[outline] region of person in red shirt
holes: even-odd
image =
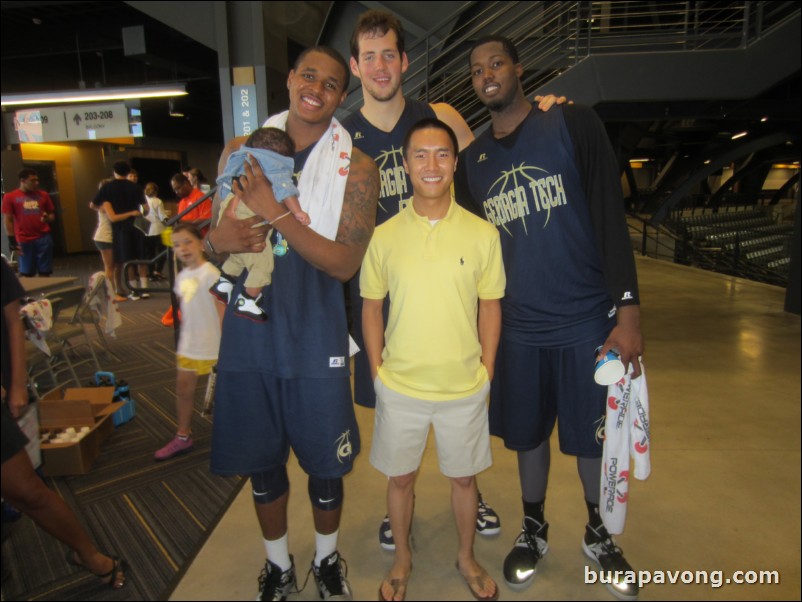
[[[26,168],[19,172],[20,187],[5,195],[2,201],[2,212],[5,216],[5,224],[11,250],[17,250],[20,275],[30,277],[38,275],[47,277],[52,273],[53,255],[54,250],[50,224],[55,221],[55,207],[48,193],[39,189],[39,178],[35,170]]]
[[[196,188],[193,188],[189,180],[183,174],[179,173],[172,176],[171,183],[173,190],[179,199],[178,212],[180,213],[204,196],[204,192]],[[208,200],[202,203],[181,218],[181,221],[186,221],[191,222],[200,227],[204,221],[210,220],[212,215],[211,206],[211,196]]]

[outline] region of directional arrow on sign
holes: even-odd
[[[73,120],[77,127],[81,123],[82,119],[78,113],[76,113],[73,118]]]

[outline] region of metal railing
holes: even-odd
[[[638,251],[641,255],[673,262],[676,260],[676,248],[680,238],[668,229],[661,225],[655,226],[650,223],[648,217],[630,213],[626,215],[630,236],[633,242],[633,250]],[[636,239],[640,242],[636,247],[635,243]]]
[[[662,225],[656,227],[640,216],[628,215],[630,234],[636,233],[642,236],[640,248],[641,254],[699,268],[779,286],[787,286],[790,266],[789,251],[793,225],[777,223],[763,211],[751,206],[729,207],[727,211],[707,211],[700,213],[676,213]]]
[[[458,110],[474,129],[489,119],[472,90],[468,66],[468,55],[471,43],[484,35],[502,33],[516,44],[525,71],[523,81],[526,93],[542,87],[555,77],[593,54],[658,52],[670,50],[702,50],[744,48],[801,10],[800,5],[792,2],[648,2],[624,0],[601,2],[467,2],[445,20],[435,25],[417,42],[406,50],[411,63],[405,77],[404,90],[407,96],[430,102],[446,102]],[[362,104],[362,89],[358,87],[350,93],[343,107],[344,112],[356,111]]]

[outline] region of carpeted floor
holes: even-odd
[[[67,548],[43,532],[25,516],[13,524],[2,545],[3,599],[9,600],[166,600],[182,574],[241,487],[241,479],[216,477],[207,470],[211,431],[211,420],[199,416],[206,380],[201,378],[196,395],[196,412],[193,418],[194,451],[162,463],[153,462],[153,453],[173,436],[176,427],[174,402],[175,380],[174,331],[161,325],[160,319],[169,304],[169,294],[153,294],[151,299],[120,304],[124,322],[115,341],[110,339],[111,355],[100,351],[99,358],[104,370],[114,372],[118,379],[128,380],[136,407],[135,419],[119,427],[105,443],[100,456],[87,475],[47,479],[48,484],[69,502],[102,550],[122,556],[128,564],[128,585],[116,592],[100,584],[92,576],[64,562]],[[99,268],[99,256],[78,256],[56,261],[56,275],[76,275],[85,285],[89,274]],[[92,371],[86,367],[79,375],[84,383],[92,379]]]

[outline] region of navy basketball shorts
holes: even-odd
[[[560,449],[564,454],[593,458],[601,456],[607,387],[596,384],[594,380],[595,349],[606,340],[603,335],[598,341],[594,340],[577,346],[564,348],[539,348],[502,340],[498,350],[495,374],[491,389],[489,416],[491,434],[502,438],[507,448],[517,451],[533,450],[549,438],[557,421]]]
[[[308,475],[323,479],[339,478],[351,471],[355,457],[360,452],[360,439],[352,402],[349,377],[330,379],[280,379],[269,375],[250,372],[219,371],[216,382],[211,459],[211,472],[226,475],[244,475],[266,471],[286,464],[291,446],[301,467]]]
[[[143,248],[144,242],[144,235],[136,228],[116,230],[113,234],[113,255],[115,263],[123,263],[129,261],[142,259],[145,257]]]

